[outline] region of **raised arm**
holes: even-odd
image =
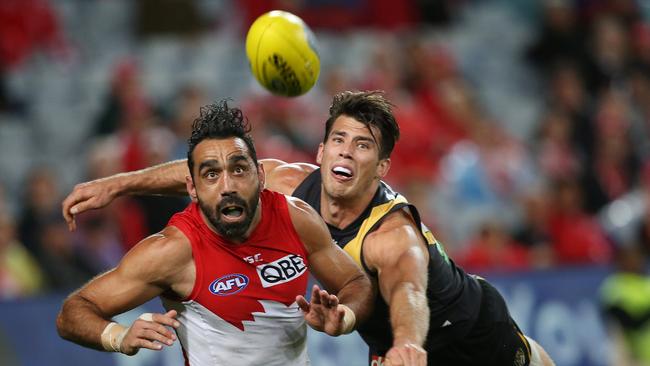
[[[162,232],[143,240],[127,254],[116,268],[97,277],[67,298],[57,318],[57,328],[61,337],[84,346],[102,350],[121,352],[130,355],[135,354],[141,347],[157,350],[162,348],[161,344],[171,345],[176,337],[166,326],[177,327],[176,312],[172,311],[162,314],[150,314],[136,321],[129,327],[112,322],[111,317],[136,307],[166,291],[183,292],[190,288],[192,284],[185,284],[188,271],[193,270],[190,243],[184,243],[177,229],[168,227]]]
[[[310,304],[300,295],[297,300],[305,315],[308,324],[313,328],[333,336],[351,332],[355,326],[365,320],[372,310],[373,290],[369,279],[347,254],[334,243],[325,224],[320,216],[307,204],[299,199],[289,198],[290,213],[295,227],[308,252],[308,259],[312,275],[325,287],[326,291],[314,286]]]
[[[122,173],[75,185],[73,190],[65,199],[62,204],[62,213],[71,231],[76,229],[75,216],[85,211],[104,207],[118,197],[125,195],[187,195],[185,176],[189,175],[186,158],[157,165],[137,171]],[[289,164],[277,159],[263,159],[259,161],[265,166],[267,188],[290,195],[302,180],[317,167],[313,165],[304,163]]]
[[[131,172],[122,173],[76,185],[73,190],[65,199],[62,204],[62,213],[71,231],[76,228],[75,215],[91,209],[96,209],[106,206],[119,196],[132,194],[151,195],[187,195],[185,183],[185,178],[189,173],[186,159],[168,162],[140,170]]]
[[[265,183],[265,187],[271,190],[282,193],[286,195],[291,196],[295,190],[306,177],[316,169],[319,168],[315,165],[307,163],[287,163],[274,159],[265,159],[260,161],[264,164],[266,182]]]
[[[424,240],[419,233],[410,217],[402,211],[398,211],[386,218],[378,229],[367,236],[364,242],[364,257],[369,268],[377,271],[380,294],[389,306],[391,326],[393,333],[393,347],[387,352],[386,359],[393,364],[426,365],[426,352],[422,349],[429,327],[429,312],[426,293],[427,288],[428,256]]]

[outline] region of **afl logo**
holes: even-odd
[[[209,287],[210,292],[216,295],[221,296],[227,296],[235,294],[245,289],[249,283],[249,278],[242,274],[228,274],[217,279],[212,282]]]

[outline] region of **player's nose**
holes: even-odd
[[[224,174],[221,182],[222,184],[221,195],[224,196],[232,195],[237,193],[235,181],[227,174]]]
[[[347,144],[343,144],[339,153],[340,156],[344,158],[350,158],[352,157],[351,150],[352,146],[351,143],[345,143]]]

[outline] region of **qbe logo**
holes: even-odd
[[[221,296],[226,296],[235,294],[241,291],[246,288],[249,282],[249,278],[242,274],[228,274],[217,279],[212,282],[209,287],[210,292],[216,295]]]
[[[298,255],[292,254],[281,258],[273,262],[257,266],[256,268],[263,287],[266,288],[288,282],[300,276],[307,268],[302,257]]]

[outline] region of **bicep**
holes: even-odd
[[[166,275],[164,266],[157,264],[158,256],[154,254],[156,241],[162,239],[151,237],[144,240],[131,250],[125,256],[117,267],[95,278],[79,290],[76,295],[93,304],[105,315],[110,316],[124,312],[142,304],[159,295],[166,289],[164,283]]]
[[[369,265],[377,270],[379,289],[382,297],[389,305],[394,293],[403,286],[407,286],[411,291],[425,292],[427,287],[428,271],[428,258],[424,241],[413,228],[407,227],[399,230],[374,236],[364,244],[366,252],[366,258]]]
[[[365,276],[361,270],[354,262],[352,258],[334,243],[328,230],[322,218],[307,204],[300,200],[292,198],[291,211],[292,219],[297,232],[307,251],[311,274],[329,291],[338,292],[346,283]]]

